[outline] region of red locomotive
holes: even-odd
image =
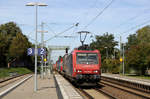
[[[101,73],[100,69],[101,65],[101,56],[98,50],[88,50],[80,49],[76,49],[74,50],[69,54],[65,54],[63,58],[63,70],[61,72],[63,75],[72,81],[77,83],[78,84],[90,83],[95,84],[100,81],[100,77]]]
[[[63,68],[63,59],[60,55],[58,59],[56,62],[56,68],[58,72],[62,72]]]

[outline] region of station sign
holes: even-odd
[[[35,48],[28,48],[27,51],[27,55],[32,56],[36,55],[35,54]],[[39,56],[47,54],[46,53],[46,49],[44,48],[38,48],[38,52],[37,55]]]
[[[35,49],[33,48],[28,48],[27,51],[27,55],[32,56],[34,55],[35,51]]]

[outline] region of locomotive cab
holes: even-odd
[[[73,76],[75,77],[76,81],[81,83],[85,82],[89,82],[88,83],[90,82],[93,83],[101,81],[100,80],[100,56],[99,52],[97,50],[91,51],[83,51],[77,50],[79,51],[75,51],[74,56],[74,67],[73,65],[74,69]]]

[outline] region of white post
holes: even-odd
[[[35,20],[36,18],[35,26],[36,24],[36,28],[35,39],[36,37],[35,46],[35,75],[34,79],[35,83],[34,81],[35,85],[34,83],[35,87],[34,85],[34,91],[37,91],[37,11],[38,5],[37,4],[35,5],[36,9],[36,16]]]
[[[43,31],[44,33],[43,28],[44,23],[42,21],[41,28],[41,37],[42,49],[44,46],[44,34]],[[43,78],[43,60],[44,58],[42,54],[42,58],[41,69],[42,69],[41,71],[42,73],[41,72],[42,76],[42,80]]]
[[[35,34],[35,70],[34,83],[34,91],[37,91],[37,56],[38,52],[37,47],[37,27],[38,21],[37,23],[38,20],[37,14],[38,15],[37,9],[38,11],[38,6],[48,6],[46,4],[42,3],[32,2],[34,3],[29,3],[25,6],[35,6],[36,9],[34,10],[36,10],[35,15],[35,25],[36,29]]]

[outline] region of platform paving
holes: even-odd
[[[2,97],[2,99],[58,99],[57,95],[56,88],[54,80],[53,75],[46,76],[44,79],[40,78],[39,74],[38,76],[38,88],[37,92],[34,92],[34,76],[32,77],[24,83],[16,88],[16,89],[7,94],[6,96]]]
[[[150,80],[146,79],[136,78],[135,77],[123,76],[118,74],[114,74],[104,73],[102,74],[101,75],[101,76],[108,77],[112,78],[119,79],[131,82],[133,82],[145,85],[150,86]]]

